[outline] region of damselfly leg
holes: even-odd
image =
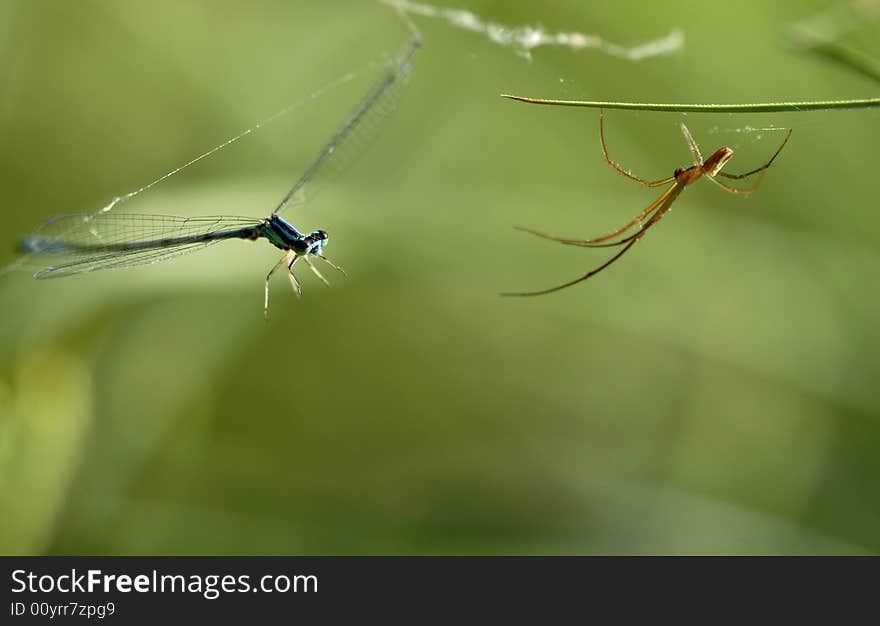
[[[347,276],[347,274],[343,268],[335,264],[328,259],[324,256],[316,253],[316,256],[321,259],[326,263],[339,272],[344,276]]]
[[[265,278],[264,289],[264,318],[268,320],[269,290],[269,285],[272,275],[283,265],[287,262],[292,253],[289,252],[283,256],[270,271]]]
[[[293,257],[287,266],[287,273],[293,290],[298,299],[301,297],[301,286],[299,282],[295,276],[293,272],[293,268],[296,262],[299,257],[294,254]]]
[[[330,283],[326,279],[315,266],[308,258],[307,256],[302,256],[304,261],[319,280],[320,280],[326,285],[324,286],[330,287]]]

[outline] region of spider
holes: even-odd
[[[766,172],[787,143],[792,131],[789,130],[783,142],[769,160],[764,165],[743,174],[730,174],[720,171],[733,157],[734,151],[728,147],[721,147],[704,161],[697,145],[690,132],[683,122],[679,125],[694,159],[694,166],[676,169],[671,177],[651,182],[641,179],[623,168],[609,157],[604,134],[604,110],[600,110],[599,124],[601,145],[605,162],[620,174],[648,188],[670,185],[658,198],[632,220],[617,230],[598,238],[581,240],[556,237],[537,231],[520,227],[516,228],[542,238],[568,245],[595,248],[623,246],[621,250],[604,263],[582,276],[558,286],[538,291],[501,294],[508,296],[537,296],[559,291],[591,278],[618,260],[655,224],[662,218],[682,191],[704,177],[728,193],[744,195],[753,193],[759,186]],[[718,180],[718,176],[736,180],[745,179],[756,174],[760,174],[752,186],[747,188],[736,188]],[[638,227],[636,233],[614,240],[634,227]]]

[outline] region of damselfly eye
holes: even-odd
[[[329,238],[326,232],[322,230],[318,230],[313,233],[315,237],[321,241],[325,241]]]

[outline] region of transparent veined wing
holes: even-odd
[[[259,218],[236,216],[215,216],[181,217],[177,216],[119,213],[109,211],[95,214],[69,214],[52,217],[20,241],[19,248],[26,256],[26,263],[44,265],[34,276],[40,279],[60,277],[75,274],[154,263],[195,251],[222,240],[233,238],[245,238],[254,233],[260,222]]]
[[[301,177],[283,198],[272,214],[277,214],[291,205],[299,205],[312,200],[335,176],[353,162],[375,138],[385,117],[395,109],[410,74],[413,56],[422,45],[421,37],[416,37],[391,60],[375,83],[370,88],[364,97]]]

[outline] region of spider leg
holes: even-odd
[[[760,172],[762,172],[770,167],[787,143],[793,131],[790,129],[782,143],[767,163],[751,171],[741,174],[730,174],[723,172],[718,172],[718,175],[731,179],[741,179],[746,178]]]
[[[515,296],[524,297],[544,295],[564,289],[586,280],[597,274],[612,264],[622,256],[639,240],[634,238],[620,251],[603,264],[580,277],[563,284],[547,289],[530,292],[518,292],[502,293],[501,296]]]
[[[684,123],[680,123],[680,127],[689,149],[694,159],[694,164],[698,167],[702,166],[703,160],[699,148],[689,130]]]
[[[557,237],[538,231],[521,227],[515,227],[519,230],[530,233],[544,239],[554,241],[568,245],[587,247],[604,247],[616,245],[620,245],[620,243],[602,244],[627,231],[638,224],[641,225],[642,221],[673,195],[678,195],[683,187],[676,184],[671,187],[652,203],[644,210],[627,224],[611,233],[598,238],[581,240]]]
[[[600,141],[606,163],[620,174],[646,187],[657,187],[674,181],[674,176],[660,180],[648,182],[638,177],[628,171],[611,159],[608,153],[604,133],[604,110],[600,109]]]
[[[739,195],[748,195],[757,190],[764,177],[764,173],[763,171],[751,187],[741,189],[726,184],[718,180],[713,176],[706,174],[706,178],[726,192]]]
[[[641,239],[651,226],[660,220],[668,210],[674,200],[683,188],[683,186],[674,186],[677,192],[668,197],[658,210],[654,213],[641,230],[622,241],[617,243],[622,244],[626,240],[626,245],[606,262],[582,276],[560,285],[547,289],[531,292],[524,292],[502,293],[501,296],[518,296],[525,297],[543,295],[551,293],[567,288],[584,281],[596,275],[608,267],[620,258],[633,247],[635,243]]]
[[[707,175],[712,182],[724,190],[730,193],[744,195],[750,194],[757,190],[763,180],[766,172],[780,153],[787,143],[792,132],[790,129],[788,133],[780,146],[767,163],[751,171],[741,174],[729,174],[722,172],[718,172],[716,176],[720,175],[730,179],[738,180],[746,178],[758,173],[759,175],[754,184],[750,187],[742,189],[727,185],[717,180],[715,176]]]

